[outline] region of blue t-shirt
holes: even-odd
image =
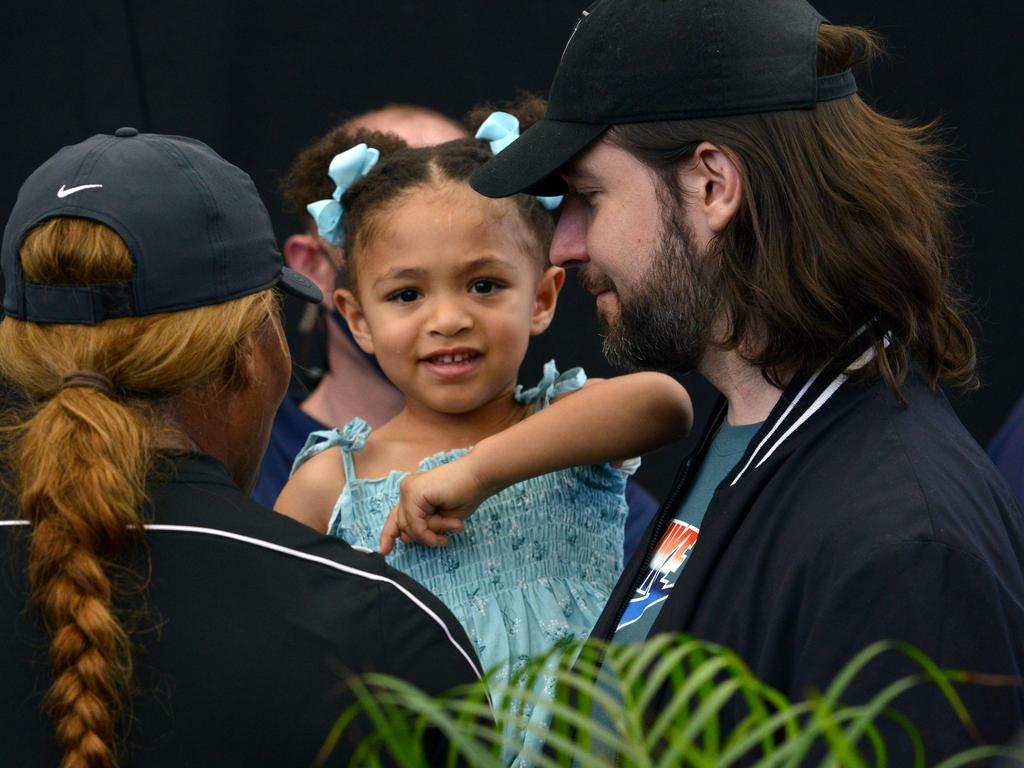
[[[761,423],[733,427],[724,422],[713,439],[692,487],[661,539],[651,559],[647,572],[627,605],[613,638],[615,642],[635,642],[645,640],[665,601],[678,581],[689,555],[697,541],[705,512],[717,487],[742,457],[750,441],[759,429]]]

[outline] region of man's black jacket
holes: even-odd
[[[912,642],[944,667],[1020,676],[1024,667],[1024,516],[995,468],[957,418],[943,395],[930,393],[915,365],[903,389],[905,408],[884,384],[854,385],[843,374],[848,362],[840,361],[815,375],[797,377],[789,386],[741,460],[715,491],[690,560],[652,628],[652,633],[683,632],[735,649],[759,677],[795,700],[824,689],[844,663],[875,640],[894,639]],[[609,637],[673,514],[697,471],[703,450],[725,413],[720,405],[697,452],[686,460],[673,489],[620,580],[594,630],[593,637]],[[926,686],[901,696],[894,704],[923,731],[929,762],[973,744],[937,691]],[[1024,718],[1023,689],[968,687],[959,689],[986,739],[998,742],[1009,739]],[[896,655],[884,657],[862,672],[846,700],[858,703],[914,667]],[[903,742],[889,758],[899,765]]]

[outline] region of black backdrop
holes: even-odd
[[[0,35],[0,53],[6,98],[0,125],[4,161],[0,179],[0,211],[9,211],[22,178],[58,147],[121,126],[199,137],[251,174],[263,194],[282,239],[297,224],[281,216],[277,183],[296,151],[340,119],[392,100],[424,103],[457,117],[478,101],[511,98],[520,88],[545,93],[571,27],[589,0],[531,0],[515,3],[422,0],[332,1],[221,0],[44,2],[6,4]],[[1021,352],[1024,334],[1018,310],[1024,269],[1016,236],[1024,195],[1018,183],[1024,170],[1019,137],[1024,126],[1020,29],[1024,14],[1013,0],[817,0],[817,8],[835,22],[873,26],[888,37],[890,56],[860,78],[862,93],[884,111],[920,121],[940,118],[952,148],[950,166],[967,199],[956,220],[963,254],[956,274],[975,301],[984,389],[953,401],[977,440],[986,444],[1024,386]],[[534,380],[544,359],[556,356],[562,365],[583,364],[596,376],[610,373],[600,354],[592,302],[570,281],[553,328],[533,345],[522,380]],[[653,491],[663,492],[680,447],[652,456],[640,477]],[[695,377],[685,377],[702,412],[712,392]]]

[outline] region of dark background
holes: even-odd
[[[0,51],[6,98],[0,125],[4,161],[0,181],[0,211],[9,212],[21,180],[60,146],[122,126],[200,138],[251,174],[267,202],[282,240],[299,225],[281,215],[277,183],[297,151],[343,118],[390,101],[424,103],[458,118],[477,102],[512,98],[520,88],[545,93],[575,19],[590,0],[529,0],[518,4],[461,0],[356,3],[349,0],[288,2],[219,0],[90,2],[8,3],[4,9]],[[1021,9],[1015,1],[819,0],[815,6],[834,22],[872,26],[888,37],[889,56],[860,78],[862,95],[884,111],[917,121],[941,120],[951,150],[949,166],[966,199],[956,219],[963,252],[956,276],[973,299],[984,387],[975,394],[953,398],[962,419],[981,444],[987,444],[1024,385],[1020,353],[1024,336],[1019,310],[1023,269],[1016,229],[1022,217],[1022,118]],[[582,363],[593,376],[611,373],[601,357],[592,300],[570,281],[553,328],[532,349],[521,378],[534,382],[544,359],[555,356],[562,367]],[[676,446],[648,459],[640,479],[655,492],[663,492],[681,448]],[[708,386],[693,376],[687,378],[701,418],[712,396]]]

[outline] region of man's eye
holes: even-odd
[[[393,293],[388,297],[390,301],[394,301],[398,303],[410,303],[415,301],[420,297],[420,293],[414,289],[403,289]]]
[[[578,197],[586,206],[591,207],[593,206],[599,193],[595,190],[587,190],[585,191],[579,191],[576,193]]]
[[[470,292],[478,294],[487,294],[492,293],[499,289],[500,287],[494,280],[477,280],[472,283],[470,287]]]

